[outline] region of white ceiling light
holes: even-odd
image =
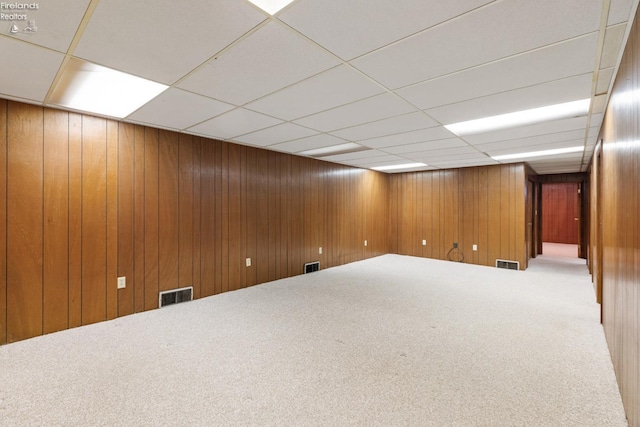
[[[578,152],[582,152],[585,148],[582,146],[576,146],[578,147],[573,147],[540,151],[534,152],[530,152],[514,154],[502,155],[496,156],[492,156],[493,159],[497,161],[506,160],[527,158],[534,157],[555,155],[562,154]]]
[[[294,0],[249,0],[250,2],[271,15],[275,14],[293,1]]]
[[[354,152],[365,151],[370,149],[361,145],[354,143],[347,143],[336,145],[308,150],[296,153],[296,154],[315,157],[320,157],[332,155],[343,154]]]
[[[531,124],[540,123],[545,121],[582,116],[588,114],[590,103],[590,99],[582,99],[584,100],[575,101],[527,110],[510,113],[446,125],[445,128],[459,136],[474,134]]]
[[[408,169],[427,166],[426,164],[422,163],[407,163],[409,164],[392,165],[382,166],[372,167],[371,169],[379,171],[386,171],[395,170]]]
[[[83,111],[119,118],[124,118],[168,88],[168,86],[125,73],[91,63],[72,57],[67,64],[57,85],[51,96],[50,103],[76,110]]]

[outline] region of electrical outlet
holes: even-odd
[[[426,246],[426,240],[423,239],[422,241],[422,245],[425,246]]]
[[[251,265],[251,258],[246,258],[246,267],[250,267]]]
[[[364,240],[364,246],[366,247],[368,244],[367,240]]]
[[[456,242],[453,243],[453,248],[458,248],[458,243]]]
[[[319,247],[319,254],[322,254],[322,247]]]
[[[473,251],[477,251],[478,249],[477,245],[475,243],[473,246]]]
[[[126,288],[126,277],[124,276],[117,278],[117,289],[122,289]]]

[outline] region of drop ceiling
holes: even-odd
[[[424,170],[498,164],[491,156],[581,146],[584,152],[528,159],[528,163],[540,174],[584,172],[592,155],[607,102],[638,0],[397,0],[295,0],[272,17],[246,0],[58,0],[39,4],[39,9],[26,12],[37,24],[37,32],[10,34],[10,26],[24,22],[0,21],[0,47],[5,63],[0,70],[0,97],[53,107],[50,97],[69,59],[74,57],[168,85],[168,89],[126,117],[125,121],[294,154],[349,143],[358,144],[353,152],[323,155],[323,160],[366,168],[417,162],[429,165],[412,170]],[[591,107],[587,115],[459,137],[443,127],[447,124],[583,99],[591,98]]]

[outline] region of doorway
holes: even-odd
[[[580,220],[579,183],[573,182],[566,182],[562,183],[542,183],[542,255],[570,258],[578,258],[580,254],[579,248],[580,242]]]

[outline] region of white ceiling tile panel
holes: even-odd
[[[501,93],[427,110],[427,113],[442,123],[447,124],[518,111],[583,99],[591,97],[592,73],[573,77],[515,90]]]
[[[399,116],[389,118],[332,132],[336,136],[352,141],[360,141],[412,131],[434,127],[438,125],[436,121],[422,112],[415,112]]]
[[[612,25],[620,23],[625,21],[632,20],[631,11],[633,3],[633,0],[611,0],[609,10],[607,25]]]
[[[43,101],[51,85],[62,62],[64,55],[50,50],[7,37],[1,36],[0,41],[0,51],[5,60],[0,69],[0,96],[6,96],[41,102]]]
[[[461,147],[468,147],[468,145],[462,140],[458,138],[450,138],[441,140],[425,142],[381,148],[382,151],[395,154],[412,153],[431,150],[438,150],[446,148]]]
[[[237,109],[221,115],[190,128],[188,131],[221,139],[229,139],[243,134],[273,126],[282,122],[281,121],[258,113],[242,109]]]
[[[592,54],[597,49],[598,34],[594,33],[508,58],[401,89],[396,92],[422,110],[501,92],[538,84],[559,79],[592,72],[594,65]]]
[[[451,0],[436,3],[422,0],[402,0],[398,1],[378,0],[305,0],[297,2],[280,15],[278,18],[344,59],[348,60],[449,19],[490,2],[492,0]]]
[[[387,162],[394,162],[403,161],[407,160],[397,156],[386,154],[381,152],[377,152],[379,155],[366,158],[364,158],[347,160],[344,162],[354,166],[369,165],[376,163]]]
[[[587,124],[587,116],[551,121],[537,124],[478,134],[472,135],[465,135],[464,139],[472,145],[501,141],[517,139],[568,131],[580,129],[584,130]]]
[[[37,3],[39,7],[37,10],[20,10],[18,14],[27,15],[27,20],[23,21],[8,21],[8,23],[16,23],[20,31],[15,34],[11,34],[3,29],[3,33],[11,37],[28,42],[66,53],[91,0],[56,0],[49,2],[41,2]],[[36,32],[25,32],[24,30],[28,25],[31,20],[35,21]],[[5,13],[9,10],[2,10]],[[15,10],[10,12],[15,13]]]
[[[592,108],[592,113],[603,113],[606,106],[607,96],[608,95],[602,94],[604,95],[600,95],[593,97],[591,110]]]
[[[408,113],[416,109],[403,100],[389,93],[385,93],[376,96],[333,109],[313,115],[297,120],[296,123],[321,131],[326,132],[344,128]]]
[[[386,86],[394,89],[433,78],[537,48],[599,30],[602,1],[563,0],[513,0],[499,1],[395,44],[354,60],[354,65]]]
[[[172,0],[102,0],[98,5],[73,55],[104,65],[167,84],[173,83],[264,20],[266,16],[243,1],[213,0],[192,0],[188,3],[178,4]]]
[[[596,113],[598,114],[593,114],[591,115],[590,126],[593,127],[599,127],[601,123],[603,118],[603,114],[601,113]]]
[[[578,129],[578,130],[563,132],[542,135],[531,137],[515,139],[475,145],[476,148],[481,151],[487,151],[506,148],[514,146],[519,147],[528,147],[545,144],[567,141],[584,140],[585,134],[585,129]]]
[[[338,60],[302,37],[275,22],[271,22],[258,30],[181,82],[180,87],[237,105],[241,105],[328,69],[338,64]]]
[[[598,78],[596,86],[596,94],[603,94],[608,92],[612,77],[614,72],[614,68],[608,68],[599,70],[598,74]]]
[[[408,132],[371,139],[359,141],[362,144],[372,148],[379,148],[397,146],[417,143],[431,141],[455,138],[455,135],[442,126],[438,126],[431,128]]]
[[[259,146],[265,146],[272,145],[297,139],[314,135],[318,133],[318,132],[290,123],[285,123],[248,134],[234,138],[237,141]]]
[[[475,149],[471,147],[466,146],[457,147],[445,148],[437,150],[426,150],[417,152],[409,153],[403,153],[403,157],[418,159],[430,158],[464,156],[469,155],[472,157],[484,157],[484,155]]]
[[[496,165],[500,163],[490,158],[486,158],[484,159],[465,160],[443,161],[437,161],[431,164],[432,166],[443,169],[455,168],[488,165]]]
[[[349,153],[339,154],[328,156],[324,156],[320,158],[327,161],[341,162],[344,161],[350,161],[364,159],[370,159],[382,156],[389,155],[386,153],[375,150],[364,150],[366,151],[361,151]],[[399,156],[398,159],[402,159]]]
[[[348,141],[326,134],[321,134],[292,141],[269,146],[270,149],[291,153],[295,153],[308,150],[327,147],[346,143]]]
[[[235,108],[234,106],[222,102],[198,95],[177,89],[170,88],[126,118],[134,121],[162,127],[182,130],[191,126]]]
[[[624,23],[609,27],[606,29],[603,49],[599,67],[604,68],[615,67],[619,56],[626,29],[626,23]]]
[[[293,85],[246,105],[246,108],[260,112],[264,112],[284,120],[292,120],[326,110],[378,94],[384,91],[381,87],[347,65],[341,65]]]
[[[427,156],[425,155],[419,158],[423,162],[431,165],[436,166],[446,163],[455,163],[483,161],[489,158],[482,154],[468,153],[470,154],[465,154],[445,156]]]

